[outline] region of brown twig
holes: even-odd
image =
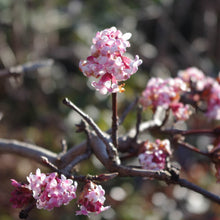
[[[43,156],[47,158],[51,163],[56,164],[58,163],[57,156],[57,154],[39,146],[32,144],[15,140],[11,140],[5,139],[0,138],[0,153],[9,153],[14,154],[28,158],[38,162],[41,163],[42,161],[41,157]]]
[[[111,138],[112,136],[112,141],[115,147],[118,148],[118,137],[117,133],[118,129],[118,123],[117,108],[117,93],[112,93],[112,131]]]
[[[184,130],[186,131],[175,129],[164,129],[166,130],[162,130],[162,132],[172,135],[179,134],[184,136],[193,135],[208,135],[213,136],[218,135],[220,134],[219,130],[217,133],[217,129],[202,129]]]
[[[176,142],[178,143],[177,144],[182,147],[186,148],[192,151],[200,154],[205,156],[209,156],[210,154],[207,152],[203,152],[197,148],[192,145],[190,145],[190,144],[180,140]]]
[[[176,184],[178,184],[183,187],[187,188],[198,193],[202,195],[206,198],[210,199],[210,200],[219,204],[220,204],[220,198],[219,196],[207,191],[207,190],[204,189],[190,182],[185,179],[179,179]]]
[[[98,137],[102,140],[105,145],[110,159],[118,163],[119,163],[120,160],[119,159],[117,150],[114,146],[109,140],[107,137],[107,134],[101,131],[101,130],[93,120],[92,118],[91,118],[81,110],[69,100],[66,97],[64,100],[63,98],[63,103],[75,111],[91,126],[94,130]]]
[[[25,73],[34,71],[40,68],[50,66],[53,64],[53,60],[52,59],[48,59],[46,60],[36,61],[32,62],[28,62],[24,64],[16,66],[17,67],[12,67],[8,69],[6,69],[0,70],[0,77],[15,77],[20,76]]]

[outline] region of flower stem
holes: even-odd
[[[117,107],[117,93],[112,93],[112,140],[115,147],[118,148],[118,140],[117,136],[118,124]]]

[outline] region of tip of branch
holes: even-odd
[[[65,104],[69,101],[68,98],[65,97],[63,100],[64,105]]]
[[[69,99],[65,97],[63,100],[63,102],[64,104],[68,104],[69,103]]]
[[[49,162],[48,158],[43,156],[41,156],[42,162],[46,164],[50,163]]]

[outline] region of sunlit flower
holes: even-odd
[[[80,60],[79,67],[85,76],[89,77],[93,77],[98,80],[92,82],[92,86],[98,91],[103,94],[120,92],[124,91],[120,88],[119,82],[124,81],[130,78],[130,76],[137,72],[139,66],[143,61],[136,55],[134,60],[131,59],[123,55],[126,51],[126,48],[130,46],[129,40],[132,34],[128,33],[122,34],[122,32],[114,27],[112,27],[99,32],[97,32],[96,36],[93,40],[93,44],[91,47],[91,55],[85,60]]]
[[[182,70],[178,72],[178,77],[180,77],[183,81],[189,85],[189,87],[193,87],[195,89],[199,91],[202,91],[204,89],[206,82],[206,77],[202,71],[195,67],[189,67],[188,69]]]
[[[103,206],[105,201],[105,192],[101,185],[97,185],[90,181],[84,186],[84,188],[80,195],[78,202],[80,209],[79,211],[76,211],[76,215],[87,215],[91,213],[95,213],[97,214],[110,208],[110,206],[106,206],[106,207]]]
[[[145,90],[144,90],[140,99],[140,104],[145,108],[151,107],[154,112],[159,106],[160,106],[167,110],[171,109],[174,115],[177,120],[187,120],[189,117],[191,113],[189,110],[189,106],[184,104],[180,102],[180,98],[183,92],[186,92],[188,89],[186,83],[184,83],[184,81],[179,78],[173,78],[175,79],[170,78],[163,80],[165,79],[159,78],[151,78],[148,83]]]
[[[142,167],[142,168],[150,170],[157,170],[164,169],[166,166],[166,164],[167,156],[168,158],[171,154],[170,144],[169,140],[165,139],[166,140],[161,140],[157,139],[155,143],[154,143],[147,141],[143,144],[141,151],[141,152],[138,156],[139,161]]]
[[[67,205],[71,200],[76,198],[76,193],[77,183],[70,179],[68,179],[63,175],[62,174],[60,178],[57,173],[46,174],[42,173],[41,173],[40,169],[37,169],[36,174],[32,174],[32,172],[27,178],[27,179],[29,183],[29,189],[33,192],[33,196],[36,200],[36,204],[37,208],[42,209],[52,210],[55,207],[59,207],[62,205]]]
[[[202,95],[202,97],[207,103],[207,110],[206,115],[211,119],[213,119],[220,120],[220,86],[218,82],[216,81],[211,84]]]

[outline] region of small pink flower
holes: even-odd
[[[189,117],[191,113],[189,110],[189,106],[185,105],[179,101],[182,94],[188,90],[187,85],[179,78],[173,78],[175,79],[170,78],[163,80],[165,79],[157,78],[151,78],[148,83],[145,90],[144,90],[140,99],[140,104],[145,108],[146,108],[150,107],[154,111],[160,106],[167,110],[167,109],[171,109],[174,115],[177,120],[187,120]]]
[[[198,91],[202,91],[204,89],[206,82],[206,78],[203,72],[197,68],[195,67],[191,67],[184,70],[182,70],[178,72],[178,76],[185,82],[190,86],[188,87],[193,87]]]
[[[91,213],[95,213],[97,214],[110,208],[110,206],[106,206],[106,207],[103,206],[105,199],[105,192],[101,185],[97,185],[90,181],[84,186],[84,188],[80,195],[78,202],[80,209],[79,211],[76,211],[76,215],[87,215]]]
[[[191,116],[191,111],[189,109],[189,105],[185,105],[182,103],[172,103],[171,105],[170,103],[170,108],[172,111],[176,119],[179,120],[185,121],[185,120],[189,119],[190,114]]]
[[[161,141],[162,140],[157,139],[155,143],[154,143],[147,141],[146,141],[142,147],[141,152],[138,156],[139,161],[141,165],[144,169],[153,170],[157,170],[164,169],[166,166],[166,160],[169,155],[171,155],[170,143],[169,140],[166,139]]]
[[[30,203],[33,200],[32,193],[28,188],[29,187],[25,184],[18,183],[16,180],[12,179],[11,178],[11,183],[15,188],[15,189],[11,194],[10,202],[11,202],[14,208],[21,208],[26,205]]]
[[[44,209],[51,210],[55,207],[59,207],[62,205],[67,205],[71,200],[76,198],[76,193],[77,183],[70,179],[66,179],[65,175],[61,175],[61,179],[57,173],[46,174],[42,173],[41,173],[40,169],[37,169],[36,174],[37,175],[35,175],[31,173],[27,179],[29,183],[29,189],[33,192],[33,196],[36,200],[36,205],[38,209]]]
[[[216,81],[212,83],[204,93],[205,94],[201,97],[207,102],[207,110],[206,115],[211,119],[213,119],[220,120],[220,86],[218,82]]]
[[[98,80],[92,82],[92,86],[98,91],[103,94],[120,92],[124,91],[118,83],[126,80],[138,70],[138,66],[142,63],[142,60],[136,55],[134,60],[131,59],[125,56],[126,48],[130,46],[128,40],[131,36],[131,33],[122,34],[120,30],[118,30],[114,27],[110,28],[97,33],[95,38],[93,40],[93,44],[91,48],[91,55],[85,60],[80,60],[79,67],[85,76],[89,77],[93,77]]]

